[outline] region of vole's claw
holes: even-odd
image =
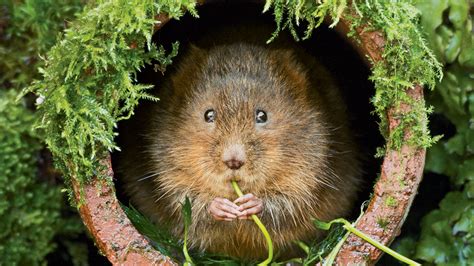
[[[240,197],[235,200],[234,201],[235,205],[236,204],[240,203],[241,204],[249,201],[255,199],[259,199],[251,193],[247,193],[249,194],[246,194]]]
[[[210,204],[208,210],[215,220],[220,220],[231,221],[239,216],[243,215],[241,214],[243,213],[238,210],[239,207],[234,203],[227,199],[217,197]]]
[[[260,205],[249,209],[245,210],[242,212],[243,214],[238,216],[238,219],[241,220],[250,220],[252,215],[257,215],[261,213],[263,209],[264,208]]]
[[[238,210],[242,212],[242,213],[243,214],[239,215],[239,219],[248,219],[251,215],[255,214],[259,214],[263,209],[263,202],[261,199],[250,193],[245,195],[244,195],[235,200],[234,203],[240,203]]]

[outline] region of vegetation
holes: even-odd
[[[56,231],[55,227],[59,221],[59,212],[61,205],[61,195],[58,188],[49,189],[47,185],[36,181],[36,171],[32,171],[36,166],[36,159],[40,146],[39,142],[32,132],[31,126],[33,114],[20,105],[15,105],[15,92],[0,90],[0,216],[1,240],[0,253],[2,260],[22,265],[32,264],[42,260],[44,256],[53,250],[52,239]]]
[[[45,256],[55,250],[56,246],[54,238],[60,235],[64,236],[62,243],[70,247],[70,253],[78,264],[83,263],[87,256],[83,256],[86,245],[75,243],[69,237],[83,231],[78,217],[67,218],[61,215],[67,209],[60,186],[51,183],[55,178],[38,173],[38,159],[43,146],[40,133],[34,131],[32,125],[37,115],[31,110],[30,97],[15,101],[21,89],[25,87],[35,78],[39,77],[37,67],[43,64],[38,55],[47,51],[55,43],[57,34],[64,26],[63,20],[80,9],[80,1],[64,1],[59,4],[52,0],[32,1],[19,2],[10,0],[0,6],[0,39],[2,44],[0,48],[0,67],[1,71],[0,82],[0,246],[0,265],[37,265],[45,263]]]
[[[366,31],[377,30],[383,33],[386,42],[382,56],[382,60],[374,64],[370,78],[374,83],[376,92],[372,100],[376,113],[380,120],[380,130],[386,140],[386,149],[400,149],[403,142],[404,132],[409,128],[412,134],[408,141],[411,145],[427,148],[431,146],[438,138],[431,138],[426,122],[430,109],[425,107],[424,101],[415,102],[406,95],[406,88],[411,88],[416,84],[423,85],[431,89],[442,75],[441,66],[427,46],[417,25],[420,12],[412,5],[414,1],[353,1],[351,5],[345,0],[312,1],[301,1],[268,0],[265,8],[273,7],[277,26],[276,34],[280,29],[288,28],[298,40],[295,26],[305,20],[307,27],[305,38],[310,38],[313,29],[321,24],[327,15],[331,16],[333,21],[330,27],[336,25],[342,15],[351,22],[352,29],[349,35],[357,38],[356,29],[364,26]],[[400,124],[388,136],[388,128],[386,112],[389,108],[395,108],[394,116],[401,117]],[[412,107],[412,111],[404,112],[398,109],[401,103],[409,103]],[[378,155],[383,156],[385,149],[380,149]]]
[[[353,226],[353,224],[342,218],[337,218],[327,223],[320,221],[314,221],[317,228],[325,230],[329,230],[333,224],[343,224],[343,228],[349,232],[368,242],[372,245],[400,261],[410,265],[420,266],[420,264],[406,257],[383,245],[377,241],[371,238]],[[326,261],[324,261],[324,265],[332,265],[339,250],[335,248],[328,257]]]
[[[83,183],[101,172],[99,161],[108,152],[118,148],[114,142],[114,130],[118,121],[130,117],[139,99],[145,98],[155,100],[145,92],[152,87],[135,83],[134,75],[146,64],[156,63],[160,65],[160,70],[170,63],[177,50],[177,44],[173,48],[172,54],[166,55],[164,50],[151,42],[154,26],[161,22],[155,20],[156,15],[163,12],[172,17],[180,17],[185,9],[193,11],[194,3],[171,1],[135,1],[96,1],[86,7],[78,19],[66,29],[64,38],[49,51],[45,64],[45,68],[41,70],[43,78],[33,84],[30,90],[44,98],[44,102],[37,107],[40,118],[35,125],[46,133],[45,141],[49,149],[54,155],[57,168],[63,172],[68,182],[73,177]]]
[[[434,111],[448,119],[455,126],[455,134],[444,138],[428,150],[426,170],[449,176],[452,189],[439,204],[439,209],[434,210],[424,217],[421,223],[421,235],[404,238],[399,250],[405,250],[407,254],[428,263],[448,265],[470,265],[474,259],[474,115],[474,37],[472,30],[474,10],[469,0],[457,1],[444,0],[440,1],[420,1],[417,6],[422,13],[421,23],[426,33],[426,37],[436,56],[444,65],[444,79],[436,85],[436,89],[429,95],[429,101],[434,107]]]

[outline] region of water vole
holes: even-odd
[[[123,152],[119,161],[119,172],[132,202],[138,209],[157,223],[172,225],[173,233],[181,238],[183,231],[181,204],[187,195],[192,203],[192,225],[189,232],[190,247],[250,260],[266,258],[266,243],[260,231],[251,220],[244,219],[251,214],[258,214],[271,234],[277,253],[286,258],[296,253],[293,240],[307,241],[322,235],[312,224],[312,217],[325,221],[348,214],[360,182],[360,172],[356,148],[349,129],[344,107],[337,88],[323,67],[304,53],[293,47],[271,48],[251,43],[239,42],[219,45],[204,49],[192,46],[183,57],[175,72],[165,80],[159,94],[161,101],[149,109],[143,117],[137,141],[122,147]],[[237,179],[242,190],[248,194],[238,200],[230,184],[231,179]]]

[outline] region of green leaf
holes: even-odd
[[[449,139],[445,144],[446,151],[452,154],[454,153],[458,155],[463,155],[465,150],[465,146],[466,144],[464,140],[464,136],[460,134],[457,135]],[[445,156],[440,156],[443,157]]]
[[[161,254],[168,256],[173,256],[178,253],[181,246],[180,241],[171,235],[170,231],[168,226],[164,225],[156,226],[150,219],[146,217],[142,214],[136,209],[132,206],[128,207],[122,204],[120,205],[136,229],[141,233],[149,238],[153,247],[157,249]]]
[[[463,32],[461,31],[456,31],[449,39],[448,44],[445,49],[445,53],[446,63],[450,63],[454,62],[457,58],[461,51],[461,46],[463,38]]]
[[[191,203],[188,197],[186,197],[186,198],[183,205],[182,206],[182,211],[184,220],[184,224],[186,228],[189,228],[190,224],[191,226],[192,218],[192,210]],[[187,233],[186,231],[185,233]]]
[[[445,160],[450,159],[445,156],[446,152],[444,147],[442,143],[438,143],[429,148],[429,149],[427,153],[426,163],[425,165],[425,169],[436,173],[441,174],[445,173],[447,168],[446,165],[449,163]]]
[[[450,9],[449,16],[449,21],[453,24],[456,29],[462,29],[467,20],[469,15],[469,1],[451,0],[449,2]]]
[[[318,220],[314,219],[316,220],[313,220],[313,224],[314,224],[316,228],[324,230],[329,230],[331,227],[332,223],[328,223]]]
[[[460,165],[458,176],[458,179],[465,181],[470,181],[474,180],[474,158],[466,160]]]
[[[396,251],[405,256],[410,257],[415,257],[415,254],[417,242],[412,238],[408,237],[406,238],[404,238],[397,242],[396,241],[396,245],[394,248]]]
[[[474,214],[473,216],[474,209],[469,209],[467,212],[462,214],[461,219],[458,220],[454,225],[453,229],[452,234],[455,235],[459,233],[474,233],[474,226],[473,222]]]
[[[184,223],[184,234],[183,253],[184,255],[186,260],[185,264],[190,265],[194,265],[192,258],[190,257],[187,245],[189,226],[191,225],[192,219],[191,221],[192,214],[191,203],[188,197],[186,195],[185,201],[182,205],[182,211]]]
[[[452,247],[445,244],[445,243],[434,238],[427,238],[420,241],[417,247],[415,256],[416,258],[435,263],[445,263],[447,260],[447,255],[445,252],[450,250]]]

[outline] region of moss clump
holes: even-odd
[[[393,197],[392,196],[388,196],[385,200],[385,205],[391,207],[396,207],[398,205],[398,201]]]
[[[377,219],[377,223],[379,226],[380,227],[385,230],[390,222],[386,218],[380,217]]]
[[[342,15],[351,22],[351,31],[348,35],[357,38],[356,29],[364,26],[366,31],[378,30],[384,35],[386,42],[382,55],[382,60],[373,65],[371,79],[374,83],[376,92],[372,100],[376,113],[380,119],[380,129],[386,140],[385,148],[379,150],[378,155],[383,156],[385,149],[400,149],[405,140],[404,135],[407,130],[411,130],[411,135],[407,141],[411,145],[425,148],[430,146],[439,138],[432,138],[427,127],[427,116],[432,110],[426,107],[423,100],[413,101],[406,93],[407,88],[411,88],[418,84],[433,89],[437,79],[442,77],[441,65],[436,59],[431,50],[426,46],[422,33],[418,27],[420,12],[412,5],[413,1],[359,1],[331,0],[321,2],[300,0],[301,1],[268,0],[267,8],[272,6],[277,24],[277,31],[287,28],[298,38],[295,27],[303,21],[306,22],[307,29],[304,38],[309,38],[314,28],[320,25],[326,16],[330,16],[333,21],[330,27],[336,24]],[[388,122],[386,113],[389,108],[395,109],[394,117],[399,117],[400,124],[392,131],[388,133]],[[399,107],[404,102],[413,108],[409,111],[402,111]]]
[[[44,97],[44,101],[38,108],[40,118],[35,125],[45,132],[45,140],[55,159],[56,164],[69,181],[72,176],[82,183],[101,172],[99,162],[108,152],[118,148],[114,142],[114,129],[118,121],[130,117],[139,100],[144,98],[154,99],[145,92],[152,86],[136,84],[133,76],[146,64],[157,64],[162,68],[171,63],[171,59],[176,53],[177,45],[173,45],[173,51],[166,56],[164,49],[151,43],[154,28],[159,22],[154,17],[163,12],[172,17],[180,17],[184,10],[193,10],[195,3],[191,1],[97,1],[88,6],[75,22],[66,30],[65,35],[48,53],[44,69],[42,69],[43,79],[33,84],[30,90]]]
[[[52,241],[60,222],[60,210],[62,203],[62,197],[58,188],[52,188],[37,179],[36,164],[38,153],[41,146],[31,127],[34,118],[32,113],[27,110],[21,105],[15,103],[16,92],[0,90],[0,244],[0,262],[6,262],[10,265],[34,265],[43,260],[45,255],[54,249]]]
[[[77,216],[67,218],[63,216],[67,211],[61,187],[46,180],[54,180],[54,177],[38,173],[40,152],[44,145],[41,140],[41,133],[33,130],[33,123],[37,118],[31,107],[31,96],[16,100],[20,90],[26,87],[34,79],[39,77],[37,68],[43,64],[38,55],[44,53],[55,43],[57,34],[64,26],[64,20],[80,9],[81,1],[77,0],[56,1],[52,0],[28,0],[22,1],[8,0],[2,2],[0,9],[0,154],[0,265],[42,265],[46,263],[45,256],[55,250],[58,242],[66,246],[67,250],[58,251],[62,255],[77,254],[77,250],[87,251],[86,246],[72,240],[73,236],[82,231],[81,223]],[[84,264],[87,260],[87,253],[82,253],[86,255],[74,259],[76,265]]]

